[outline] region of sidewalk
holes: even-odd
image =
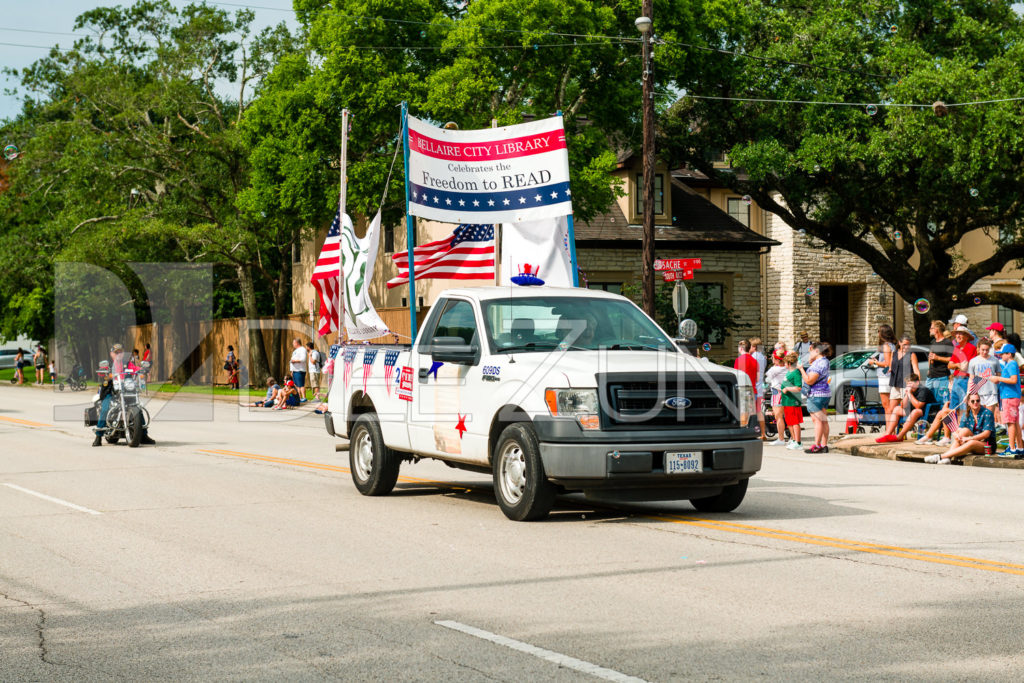
[[[905,461],[922,462],[926,456],[941,452],[945,449],[936,445],[918,445],[911,441],[878,444],[875,440],[881,433],[868,435],[844,435],[829,444],[829,450],[861,457]],[[970,455],[954,460],[954,464],[961,463],[966,466],[1000,468],[1024,470],[1024,460],[1016,460],[994,456],[978,455]]]

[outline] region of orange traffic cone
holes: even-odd
[[[859,427],[859,419],[856,408],[855,395],[851,393],[848,409],[848,418],[846,423],[845,434],[856,434]]]

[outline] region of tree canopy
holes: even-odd
[[[670,164],[688,164],[780,216],[791,228],[862,257],[904,300],[929,299],[933,315],[915,317],[920,336],[931,317],[947,317],[952,309],[976,305],[966,292],[980,280],[1024,259],[1024,206],[1019,189],[1024,179],[1024,101],[1024,76],[1018,67],[1024,54],[1024,24],[1010,2],[930,0],[919,2],[824,0],[753,1],[737,6],[736,22],[705,37],[713,50],[667,45],[662,70],[685,95],[664,114],[660,131],[661,152]],[[961,240],[978,231],[992,240],[993,252],[972,264],[964,259]],[[1024,297],[993,291],[980,296],[981,304],[998,303],[1024,311]],[[712,164],[715,151],[726,151],[736,172]]]

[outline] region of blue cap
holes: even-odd
[[[1011,344],[1007,343],[1002,346],[998,352],[999,354],[1006,353],[1010,353],[1012,354],[1017,352],[1016,348]]]

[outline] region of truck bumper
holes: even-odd
[[[759,438],[736,441],[703,441],[696,443],[673,441],[642,443],[617,442],[576,444],[549,442],[540,442],[541,455],[547,476],[555,482],[572,489],[670,489],[682,499],[687,492],[730,485],[755,474],[762,465],[762,443]],[[702,453],[703,471],[683,474],[666,474],[664,467],[665,453],[674,451],[698,451]]]

